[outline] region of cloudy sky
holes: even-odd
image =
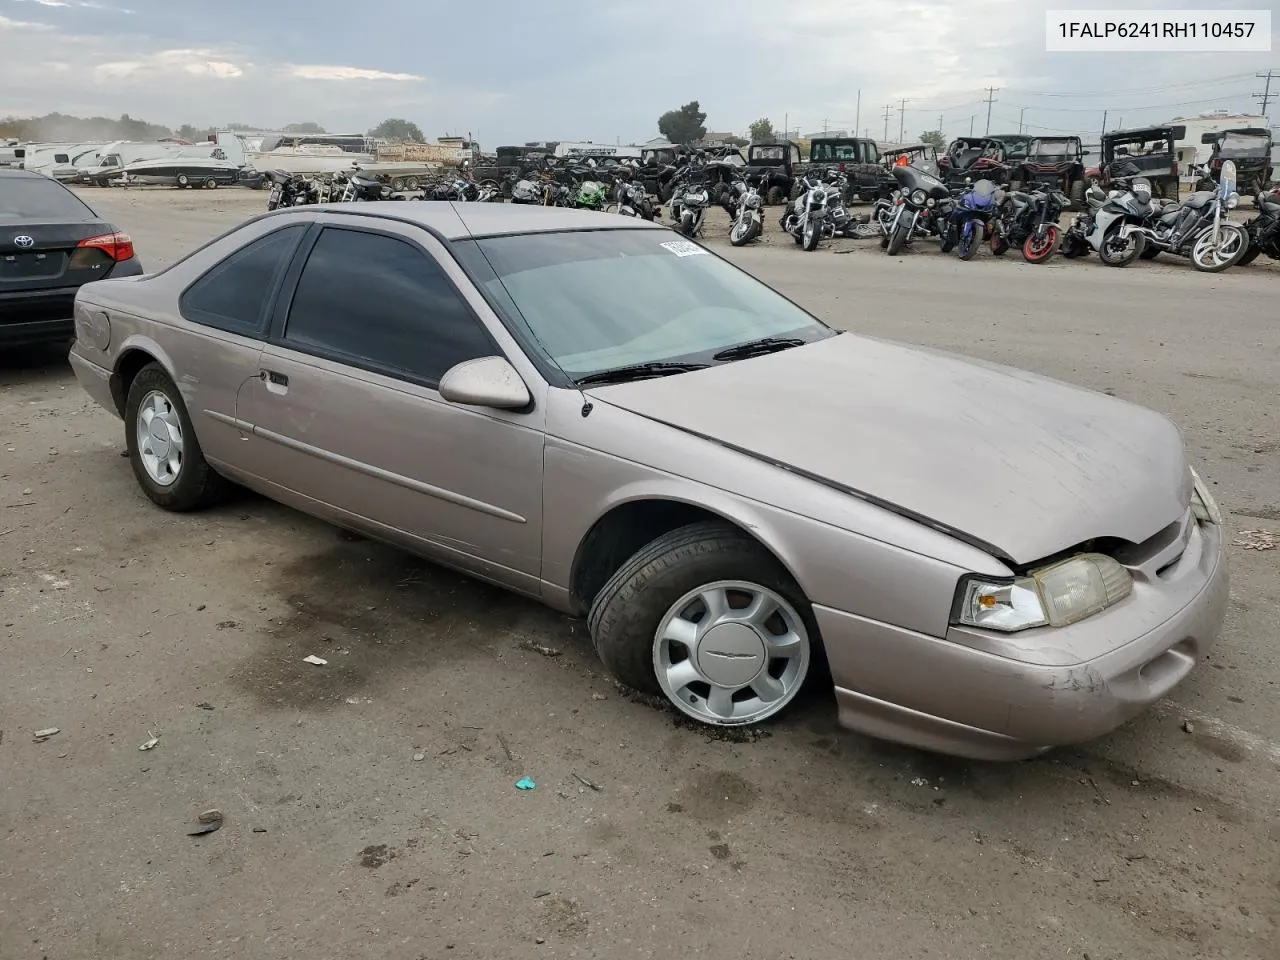
[[[454,0],[0,0],[0,115],[129,115],[168,126],[244,123],[272,126],[312,120],[335,132],[359,132],[392,115],[414,120],[430,136],[471,132],[486,146],[546,138],[633,142],[655,137],[657,115],[694,98],[701,102],[710,130],[742,131],[761,115],[804,132],[857,126],[879,140],[941,127],[948,137],[985,132],[987,121],[986,87],[995,86],[991,132],[1009,131],[1095,133],[1107,108],[1110,127],[1154,122],[1220,108],[1256,113],[1257,72],[1280,68],[1280,41],[1269,54],[1045,53],[1045,9],[1105,7],[1105,3],[1017,0],[796,0],[735,0],[693,5],[684,0],[617,0],[459,3]],[[1277,0],[1197,0],[1193,3],[1128,1],[1128,8],[1273,8]],[[1280,101],[1268,112],[1280,122]]]

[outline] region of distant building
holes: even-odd
[[[841,129],[833,129],[822,131],[802,134],[803,136],[797,138],[811,140],[817,138],[851,137],[852,135],[847,130]]]

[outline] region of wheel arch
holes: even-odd
[[[174,374],[174,366],[168,355],[159,345],[149,338],[135,337],[126,340],[115,362],[109,382],[113,401],[119,416],[124,417],[125,406],[131,384],[141,370],[152,362],[159,362],[176,385],[177,380]]]
[[[727,496],[694,502],[677,494],[662,491],[636,492],[613,503],[595,520],[577,544],[570,570],[569,587],[570,601],[576,613],[584,615],[604,584],[636,552],[662,535],[689,524],[708,520],[725,522],[757,543],[780,564],[803,591],[803,585],[792,556],[782,548],[772,530],[748,505]]]

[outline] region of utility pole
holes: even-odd
[[[829,120],[824,117],[823,124],[823,131],[824,135],[828,133],[829,127]]]
[[[938,122],[937,131],[941,132],[943,125],[944,114],[940,111],[938,118]]]
[[[1270,90],[1270,84],[1273,77],[1273,70],[1268,70],[1266,74],[1257,74],[1256,78],[1265,79],[1266,83],[1263,94],[1253,94],[1253,96],[1260,101],[1260,114],[1265,117],[1267,116],[1267,108],[1271,99]],[[1280,80],[1280,77],[1275,78]]]
[[[898,140],[899,145],[903,143],[905,124],[905,103],[908,102],[906,98],[902,98],[900,106],[900,134]]]
[[[884,139],[887,143],[888,139],[889,119],[891,114],[892,106],[891,104],[885,106],[884,119],[885,124],[884,131]]]
[[[1104,109],[1100,139],[1100,145],[1101,143],[1101,137],[1105,137],[1107,126],[1107,120],[1108,112]]]
[[[783,140],[789,140],[789,113],[784,113],[784,123]]]
[[[1023,131],[1023,116],[1024,118],[1026,107],[1020,108],[1019,130],[1018,131],[1020,135]]]
[[[860,115],[861,93],[860,88],[857,93],[857,109],[854,130],[854,134],[856,137],[856,132],[860,125]]]
[[[969,136],[972,137],[974,128],[974,122],[976,115],[971,115],[970,130]]]
[[[989,135],[991,112],[991,105],[995,102],[994,93],[999,88],[987,87],[988,97],[986,101],[988,109],[987,110],[987,116],[986,131],[984,135]]]

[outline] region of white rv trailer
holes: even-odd
[[[641,147],[634,145],[615,145],[599,144],[591,142],[559,142],[554,149],[554,156],[558,158],[592,158],[596,159],[611,158],[619,160],[628,159],[639,161],[641,157]]]

